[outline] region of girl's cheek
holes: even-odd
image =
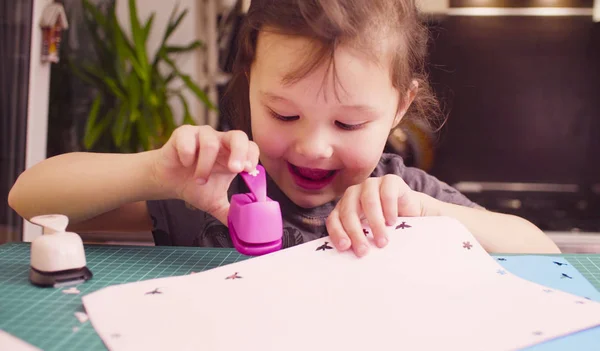
[[[343,159],[346,166],[348,168],[359,170],[362,169],[367,169],[372,167],[378,163],[381,157],[381,147],[378,143],[367,135],[355,135],[354,138],[349,138],[345,140],[344,147],[338,149],[338,156]]]
[[[282,138],[282,133],[278,133],[277,131],[273,131],[268,128],[263,128],[265,129],[257,130],[254,134],[254,140],[257,144],[259,148],[261,154],[265,155],[269,157],[281,157],[284,153],[287,147],[286,145],[288,142],[283,136]]]

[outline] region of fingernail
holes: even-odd
[[[197,184],[202,185],[206,184],[206,180],[202,178],[197,178],[196,180]]]
[[[341,239],[340,241],[339,239],[338,245],[340,248],[344,248],[345,249],[349,243],[348,239]]]
[[[377,243],[378,247],[383,247],[388,243],[388,239],[385,237],[381,237],[377,239]]]
[[[240,161],[233,161],[231,164],[231,166],[234,170],[241,171],[242,169],[242,165]]]
[[[360,244],[357,248],[357,254],[360,256],[362,256],[367,253],[368,248],[367,247],[365,244]]]

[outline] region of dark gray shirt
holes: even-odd
[[[227,227],[209,214],[194,208],[181,200],[163,200],[147,201],[148,210],[153,222],[153,236],[156,245],[220,247],[233,247]],[[297,206],[283,193],[271,179],[267,177],[268,196],[272,199],[279,202],[282,212],[284,229],[283,238],[283,244],[285,248],[327,236],[325,222],[329,214],[335,208],[336,200],[318,207],[308,209]],[[475,203],[447,184],[419,169],[405,166],[401,157],[394,154],[384,154],[371,176],[378,177],[388,174],[394,174],[400,176],[412,190],[422,192],[442,201],[470,207],[479,207]],[[228,192],[229,199],[233,194],[249,192],[246,185],[239,175],[233,181]]]

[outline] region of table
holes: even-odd
[[[103,245],[86,245],[87,266],[94,274],[93,279],[76,287],[81,291],[78,295],[64,293],[65,288],[40,288],[32,285],[28,279],[30,256],[30,243],[11,243],[0,246],[0,329],[9,333],[47,351],[56,350],[107,350],[89,322],[81,323],[75,316],[75,312],[84,312],[80,296],[111,285],[163,277],[183,275],[202,271],[249,258],[231,249],[184,247],[115,246]],[[573,265],[600,292],[600,255],[564,254],[559,255]]]

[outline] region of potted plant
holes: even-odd
[[[83,145],[87,150],[117,152],[136,152],[160,147],[166,141],[177,126],[171,105],[173,97],[183,108],[183,124],[195,124],[182,89],[188,89],[210,109],[216,109],[205,93],[190,77],[179,70],[174,60],[175,55],[188,53],[201,47],[202,43],[197,40],[183,46],[168,45],[168,40],[187,14],[187,9],[179,13],[177,6],[173,9],[159,46],[153,57],[149,57],[146,46],[154,18],[154,13],[142,24],[138,16],[135,0],[129,0],[130,27],[131,39],[128,38],[118,21],[114,2],[108,6],[107,11],[101,11],[87,0],[82,0],[84,12],[84,21],[92,39],[95,56],[92,60],[86,59],[81,62],[71,61],[72,70],[86,82],[94,86],[95,94],[89,112],[83,138]],[[173,88],[171,83],[178,79],[182,80],[182,88]]]

